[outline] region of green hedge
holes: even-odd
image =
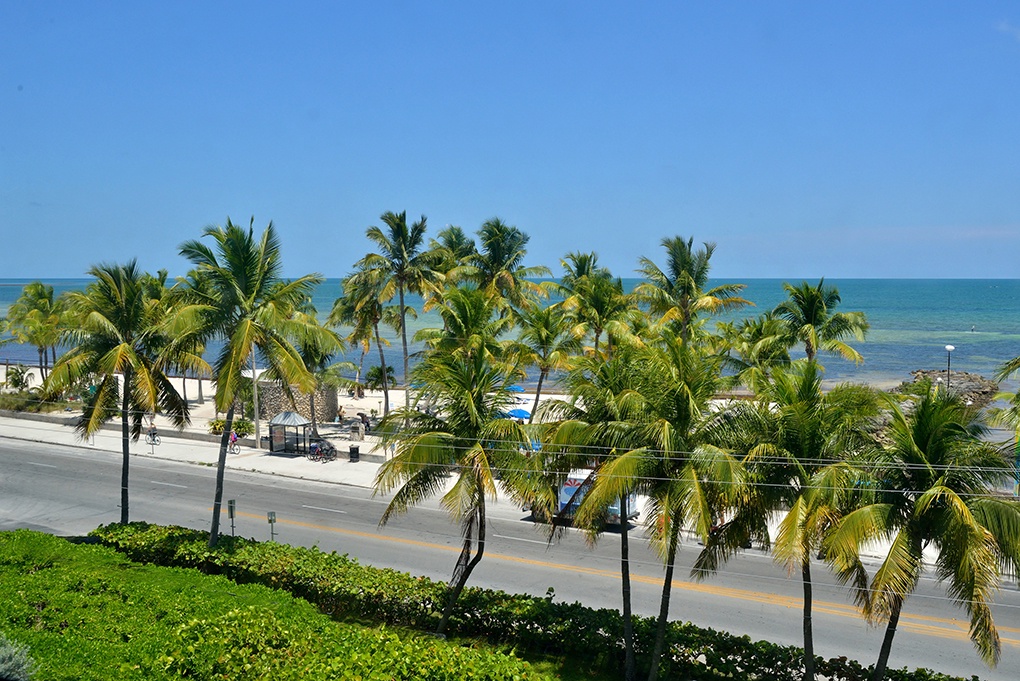
[[[27,648],[37,663],[39,680],[104,679],[259,679],[324,681],[338,679],[409,679],[520,681],[545,678],[520,659],[491,650],[463,647],[428,636],[411,635],[332,621],[304,600],[258,584],[239,585],[223,576],[202,575],[198,570],[135,564],[108,547],[75,545],[42,533],[22,530],[0,534],[0,631]]]
[[[138,524],[101,526],[91,534],[135,560],[165,565],[188,566],[228,576],[241,583],[253,582],[284,589],[317,605],[322,611],[338,619],[363,619],[432,631],[448,595],[448,585],[394,571],[363,566],[347,556],[310,549],[224,536],[216,550],[206,548],[208,533],[189,529]],[[617,610],[588,608],[578,603],[560,603],[547,599],[468,587],[463,592],[447,629],[450,636],[481,637],[493,643],[509,644],[517,650],[559,656],[584,662],[593,671],[615,673],[623,668],[622,617]],[[802,650],[674,621],[669,627],[662,671],[666,678],[701,680],[742,679],[800,681],[802,674]],[[835,681],[865,681],[870,670],[852,659],[816,659],[817,674]],[[648,659],[654,640],[654,618],[635,618],[635,646],[638,659]],[[924,670],[902,670],[889,670],[886,677],[894,681],[962,681],[958,678]]]

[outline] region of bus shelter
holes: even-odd
[[[309,451],[311,428],[311,422],[296,412],[286,411],[278,414],[269,421],[270,453],[284,453],[306,455]]]

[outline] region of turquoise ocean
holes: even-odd
[[[855,344],[866,360],[860,366],[832,356],[823,358],[828,383],[851,381],[889,387],[909,378],[914,369],[944,369],[947,361],[946,345],[956,346],[951,358],[953,370],[967,371],[991,377],[1003,362],[1020,354],[1020,279],[832,279],[825,282],[838,287],[842,300],[839,310],[865,312],[871,326],[865,341]],[[710,285],[745,283],[742,297],[755,305],[722,315],[718,319],[733,320],[762,313],[784,300],[783,282],[800,283],[799,279],[753,279],[745,280],[713,280]],[[316,289],[313,302],[321,316],[328,312],[340,292],[339,279],[328,279]],[[10,343],[0,346],[0,360],[33,364],[37,359],[35,348]],[[0,279],[0,316],[19,296],[28,279]],[[418,329],[440,326],[438,315],[430,312],[408,322],[409,337]],[[84,288],[87,279],[52,279],[43,281],[54,287],[56,293]],[[385,352],[400,375],[400,343],[396,333],[384,331],[392,345]],[[350,350],[344,359],[358,362],[360,352]],[[374,351],[366,359],[366,367],[378,362]],[[629,290],[638,279],[623,280]],[[409,304],[416,305],[421,302],[411,297]],[[1003,387],[1016,388],[1015,380]]]

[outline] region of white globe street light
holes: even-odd
[[[945,348],[947,352],[947,375],[946,379],[947,389],[947,395],[950,387],[951,367],[951,353],[955,350],[955,346],[951,345],[946,345]]]

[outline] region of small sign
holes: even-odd
[[[273,511],[269,511],[267,514],[268,523],[271,524],[275,524],[276,520],[276,513]]]
[[[228,509],[228,516],[231,520],[235,519],[236,511],[236,500],[231,499],[227,501]]]

